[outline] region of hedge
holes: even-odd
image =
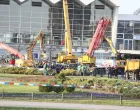
[[[68,92],[73,92],[75,90],[75,86],[71,85],[69,85],[65,87],[62,85],[56,85],[52,86],[49,84],[45,84],[47,85],[40,85],[39,88],[39,92],[52,92],[53,91],[57,93],[63,92],[65,90]]]

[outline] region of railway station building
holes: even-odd
[[[64,21],[62,0],[0,0],[0,42],[3,42],[17,49],[22,53],[26,53],[26,49],[30,42],[34,39],[35,39],[40,30],[43,30],[44,34],[44,48],[50,50],[54,51],[54,53],[58,53],[58,51],[62,51],[64,46],[62,44],[62,40],[64,39],[65,29]],[[105,18],[109,18],[112,22],[108,30],[107,31],[106,36],[110,38],[113,42],[115,46],[118,41],[117,27],[118,23],[118,18],[119,0],[68,0],[69,10],[70,21],[71,33],[73,48],[73,52],[81,53],[86,52],[88,48],[95,31],[99,20],[103,17]],[[104,58],[109,55],[111,54],[111,50],[109,51],[105,51],[106,47],[109,47],[108,43],[104,40],[98,51],[95,52],[95,56],[97,56],[97,58]],[[37,45],[34,50],[34,52],[38,52],[39,46],[40,45]],[[5,51],[1,49],[0,53],[4,53]],[[118,50],[119,48],[120,50],[121,45],[118,47],[117,45]],[[116,40],[116,36],[117,36],[117,40]]]

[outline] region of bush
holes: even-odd
[[[62,70],[61,69],[60,74],[63,74],[67,76],[72,76],[77,74],[77,71],[73,69],[64,69],[66,70]]]
[[[39,85],[39,92],[52,92],[53,88],[51,85]]]
[[[57,93],[59,93],[64,91],[64,87],[60,85],[54,85],[53,87],[53,91]]]
[[[65,90],[68,92],[73,92],[75,90],[75,86],[71,85],[67,85],[69,86],[65,87]]]
[[[17,67],[0,67],[0,73],[14,74],[20,74],[33,75],[43,75],[43,71],[40,71],[36,68],[31,68],[27,69],[29,68]]]

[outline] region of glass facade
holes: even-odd
[[[140,50],[140,47],[139,49],[137,44],[140,44],[140,40],[139,39],[135,39],[135,36],[138,36],[140,39],[140,22],[138,21],[127,21],[119,20],[118,23],[117,34],[118,32],[117,36],[117,40],[116,45],[117,49],[122,50]]]
[[[15,2],[19,0],[2,0],[8,2],[4,4],[0,2],[0,35],[1,39],[0,40],[7,43],[30,43],[36,36],[39,32],[41,30],[43,30],[44,34],[44,43],[47,45],[61,45],[62,40],[64,39],[64,35],[65,29],[63,13],[62,0],[61,0],[53,6],[43,0],[37,0],[37,2],[32,0],[25,0],[27,1],[23,3]],[[71,34],[73,42],[73,46],[79,46],[88,47],[94,33],[96,29],[97,25],[98,22],[101,17],[110,18],[112,21],[112,17],[113,9],[108,5],[101,0],[96,0],[83,8],[76,0],[68,0],[69,10],[70,22],[71,30]],[[107,32],[107,36],[111,38],[111,25]],[[128,26],[126,31],[128,35],[131,31],[132,31]],[[101,46],[102,47],[108,44],[104,41]],[[132,30],[134,31],[139,32],[138,30]],[[136,27],[139,26],[137,23]]]

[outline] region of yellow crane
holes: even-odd
[[[16,60],[16,65],[19,65],[27,67],[33,67],[34,65],[33,52],[33,50],[38,40],[40,40],[40,51],[42,49],[43,41],[43,31],[41,30],[37,37],[32,41],[27,49],[27,59],[26,60],[24,59],[25,60],[18,59],[20,60]]]
[[[65,29],[65,52],[59,53],[58,55],[57,62],[60,63],[75,63],[76,59],[77,60],[76,56],[72,54],[72,43],[70,29],[69,17],[68,8],[68,1],[67,0],[63,0],[63,5],[64,15]]]
[[[124,68],[126,63],[126,60],[123,60],[119,58],[118,57],[119,52],[117,50],[114,46],[112,40],[107,37],[104,37],[104,38],[108,43],[110,46],[112,51],[115,56],[115,58],[110,58],[108,59],[116,60],[117,65],[115,65],[119,68]]]

